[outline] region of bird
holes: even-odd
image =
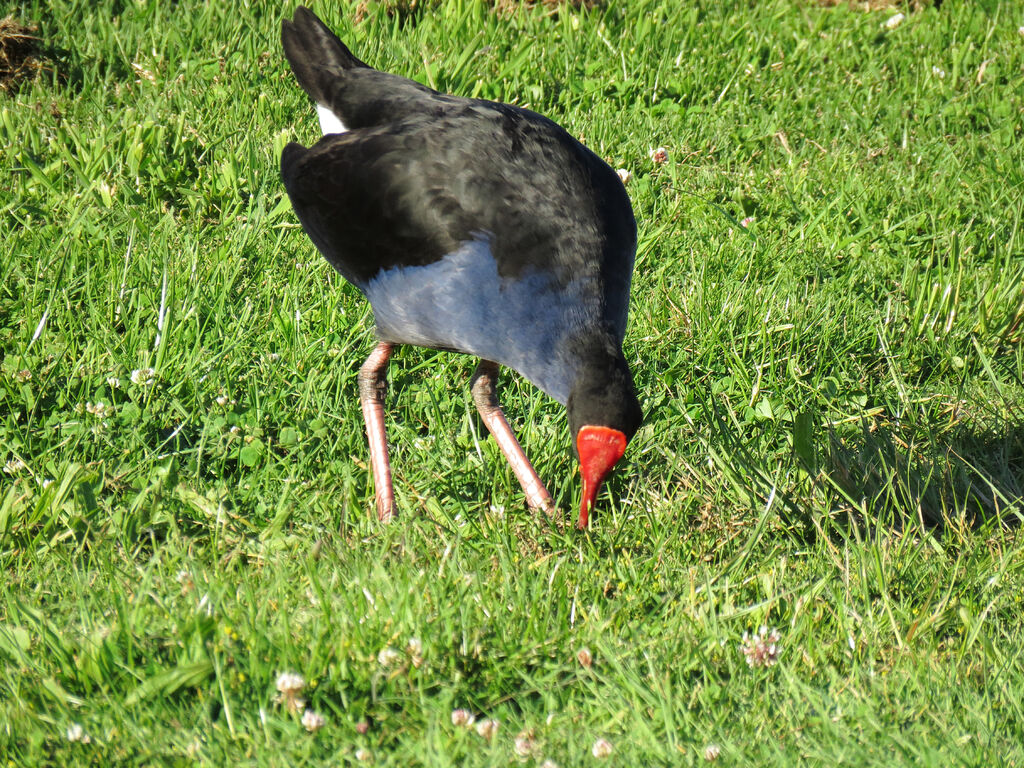
[[[388,361],[398,344],[465,353],[480,359],[469,385],[476,408],[521,485],[530,509],[555,515],[557,507],[511,430],[497,398],[497,380],[501,365],[515,371],[565,407],[582,482],[577,527],[586,529],[601,486],[644,420],[632,372],[623,351],[638,230],[630,200],[617,173],[554,121],[527,109],[499,102],[448,95],[363,63],[310,9],[300,5],[282,24],[282,47],[295,79],[316,105],[322,137],[310,148],[293,141],[282,149],[281,178],[301,226],[328,263],[367,298],[373,312],[377,344],[359,370],[358,382],[379,520],[389,520],[397,514],[385,424]]]

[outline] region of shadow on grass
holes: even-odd
[[[816,509],[838,520],[864,522],[864,518],[896,527],[918,523],[927,528],[976,528],[989,524],[1014,525],[1024,521],[1024,418],[1015,417],[993,426],[965,421],[953,429],[938,429],[936,424],[864,424],[859,431],[840,434],[832,428],[814,438],[812,428],[801,438],[798,418],[791,427],[790,443],[795,447],[788,458],[762,444],[750,444],[744,426],[713,400],[707,412],[712,431],[704,446],[725,483],[732,488],[737,502],[758,510],[771,508],[795,534],[801,527],[810,542],[820,531]]]
[[[921,445],[908,444],[892,427],[879,427],[873,431],[865,425],[859,436],[843,438],[829,433],[823,471],[835,486],[852,502],[877,515],[883,510],[892,511],[894,520],[910,515],[929,527],[942,527],[949,524],[975,526],[995,520],[1010,524],[1024,519],[1024,421],[1017,420],[992,428],[962,426],[943,441],[933,440]]]

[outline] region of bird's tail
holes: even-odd
[[[304,6],[297,6],[292,21],[282,20],[282,42],[285,53],[294,74],[301,87],[318,103],[328,103],[331,85],[346,70],[354,68],[369,68],[366,64],[355,57],[336,35],[328,29],[314,13]]]

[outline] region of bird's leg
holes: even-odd
[[[360,397],[369,445],[371,467],[374,480],[376,506],[379,519],[386,522],[395,515],[395,503],[384,418],[384,403],[387,389],[386,378],[388,362],[393,350],[393,345],[381,342],[372,352],[360,369],[358,376]]]
[[[512,468],[526,495],[527,502],[531,509],[544,511],[550,514],[554,509],[554,505],[548,492],[529,461],[505,418],[497,398],[496,387],[499,367],[497,363],[486,360],[481,360],[471,380],[471,390],[475,404],[485,424]]]

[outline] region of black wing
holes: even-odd
[[[391,266],[429,264],[456,249],[461,243],[481,234],[489,235],[500,275],[516,275],[530,268],[546,269],[566,280],[609,272],[604,262],[627,252],[630,260],[635,246],[635,223],[626,194],[614,172],[549,120],[505,105],[467,101],[440,118],[416,116],[391,125],[326,136],[310,150],[291,143],[282,155],[282,178],[304,228],[331,263],[357,286]]]

